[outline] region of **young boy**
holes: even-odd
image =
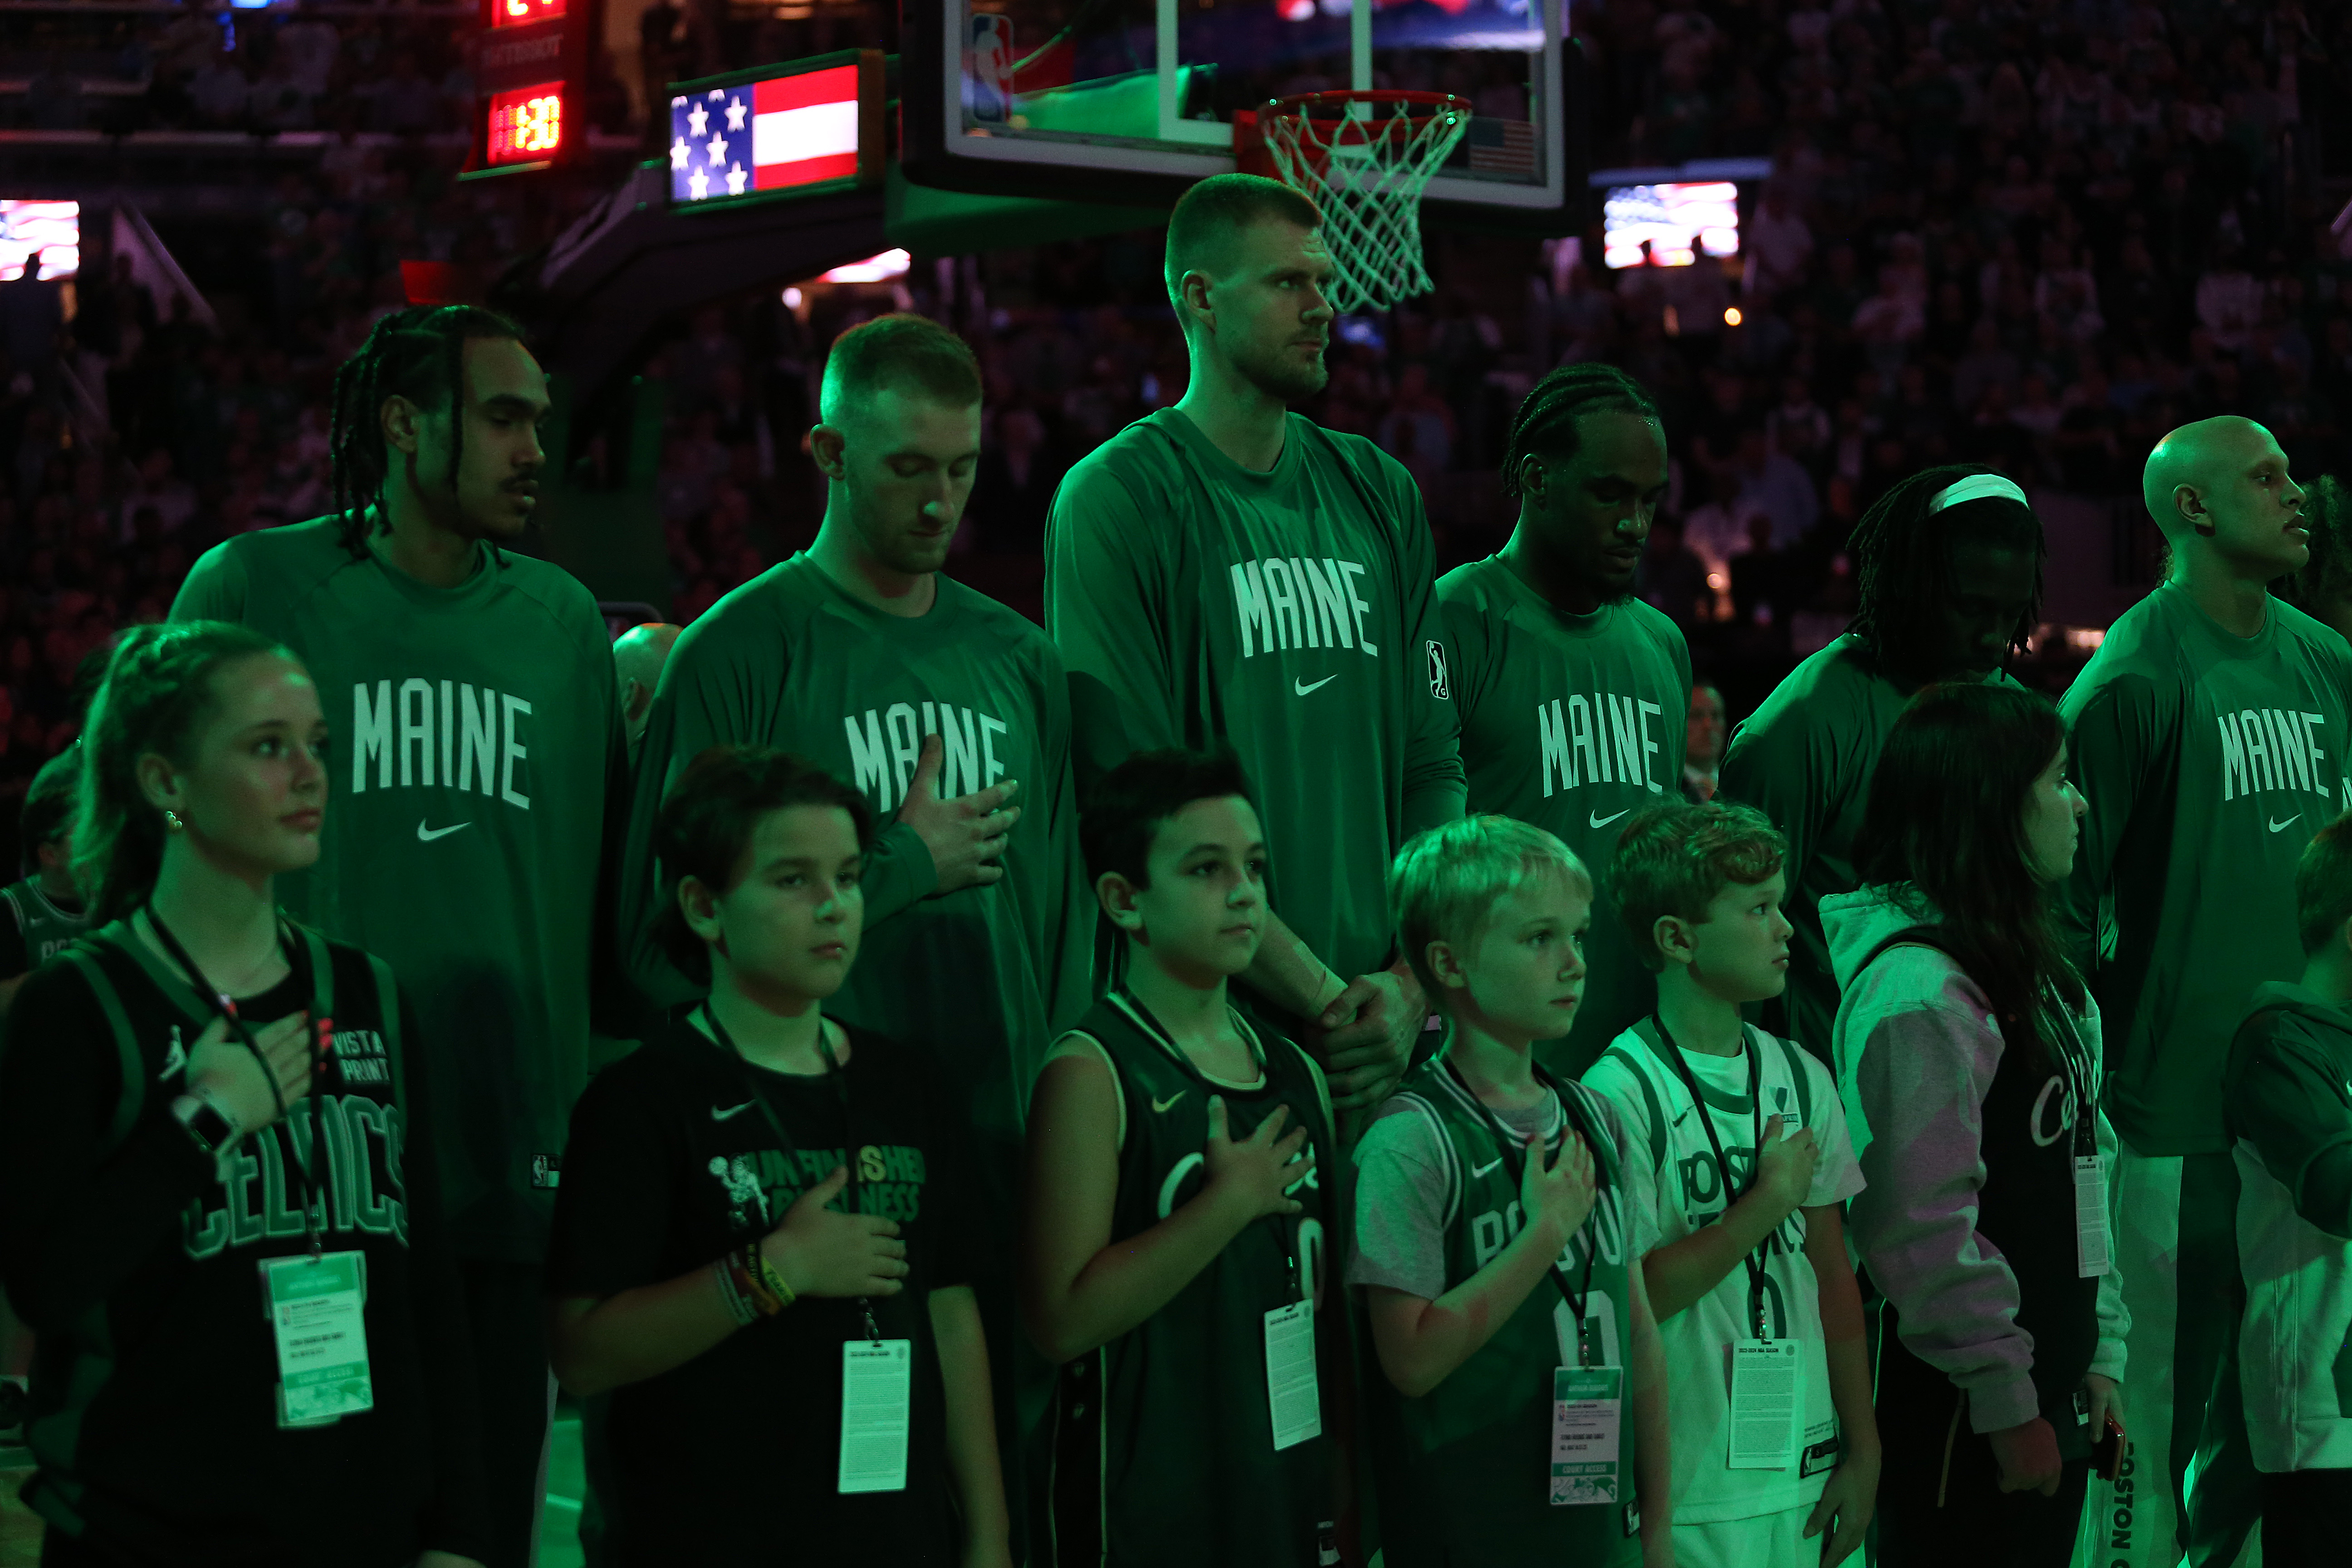
[[[2298,922],[2307,962],[2299,984],[2267,983],[2254,991],[2252,1015],[2235,1035],[2224,1078],[2224,1107],[2242,1187],[2238,1206],[2238,1246],[2248,1299],[2238,1343],[2247,1432],[2261,1489],[2263,1549],[2279,1564],[2342,1561],[2347,1505],[2352,1505],[2352,816],[2340,816],[2313,837],[2300,856],[2295,876]]]
[[[1081,820],[1081,840],[1100,905],[1124,939],[1125,980],[1051,1047],[1030,1108],[1022,1279],[1024,1314],[1039,1350],[1062,1369],[1054,1408],[1051,1561],[1056,1564],[1310,1568],[1337,1516],[1332,1442],[1345,1428],[1331,1397],[1349,1363],[1328,1323],[1318,1321],[1331,1219],[1315,1163],[1331,1145],[1329,1096],[1318,1066],[1293,1042],[1252,1026],[1228,1002],[1228,981],[1253,962],[1266,917],[1263,831],[1237,760],[1173,750],[1138,752],[1101,779]]]
[[[1784,840],[1761,814],[1748,807],[1677,804],[1649,808],[1627,824],[1615,848],[1609,882],[1639,954],[1659,975],[1656,1012],[1621,1034],[1582,1080],[1616,1107],[1629,1135],[1628,1181],[1651,1189],[1660,1243],[1643,1268],[1675,1379],[1671,1402],[1675,1543],[1678,1568],[1832,1568],[1861,1544],[1872,1513],[1879,1460],[1860,1300],[1843,1237],[1841,1204],[1864,1186],[1833,1078],[1812,1054],[1742,1023],[1741,1005],[1778,996],[1785,987],[1791,922],[1782,914]]]
[[[662,804],[656,842],[669,898],[661,937],[670,956],[709,989],[692,1015],[594,1078],[574,1110],[548,1268],[553,1363],[565,1386],[583,1395],[611,1390],[614,1560],[625,1565],[849,1562],[1010,1565],[984,1337],[971,1289],[971,1224],[961,1201],[974,1181],[957,1110],[937,1067],[921,1052],[823,1015],[857,954],[864,910],[857,882],[874,824],[864,796],[801,759],[757,747],[712,747],[695,758]]]
[[[1533,1043],[1566,1035],[1580,1001],[1593,884],[1584,868],[1554,835],[1516,820],[1482,815],[1424,832],[1407,845],[1390,871],[1391,908],[1407,956],[1452,1026],[1442,1052],[1410,1073],[1360,1143],[1351,1284],[1362,1287],[1382,1379],[1374,1412],[1384,1546],[1391,1568],[1551,1563],[1591,1568],[1672,1565],[1664,1363],[1638,1267],[1653,1222],[1620,1173],[1625,1142],[1616,1113],[1582,1086],[1559,1083],[1532,1060]]]

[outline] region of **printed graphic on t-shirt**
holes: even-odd
[[[1537,748],[1541,759],[1543,797],[1596,784],[1638,784],[1657,795],[1664,792],[1662,737],[1666,708],[1650,698],[1596,691],[1589,695],[1577,693],[1538,703],[1535,717]]]
[[[1234,563],[1230,568],[1244,659],[1279,650],[1350,648],[1369,658],[1379,658],[1379,647],[1366,636],[1365,617],[1374,612],[1357,580],[1370,574],[1366,567],[1354,560],[1277,556]]]
[[[935,791],[941,799],[950,799],[992,786],[1007,774],[1008,765],[1000,758],[996,738],[1009,734],[1009,726],[1001,717],[944,701],[923,700],[919,703],[900,701],[844,716],[854,787],[868,795],[878,813],[893,813],[906,795],[926,737],[938,733],[942,739],[941,768]]]
[[[440,788],[463,797],[477,793],[520,811],[531,809],[527,721],[534,707],[526,698],[462,682],[412,677],[353,682],[349,748],[352,760],[351,788],[354,795],[394,788]],[[420,818],[418,840],[430,843],[467,825],[463,818],[444,823]]]
[[[2352,800],[2352,781],[2329,758],[2321,742],[2326,720],[2321,713],[2288,709],[2247,709],[2216,715],[2220,735],[2221,798],[2225,802],[2257,795],[2284,797],[2266,821],[2266,832],[2281,833],[2305,813],[2332,816],[2336,801]],[[2305,795],[2317,795],[2326,805],[2312,805],[2294,798]]]
[[[402,1107],[362,1096],[328,1093],[310,1095],[290,1108],[284,1121],[219,1153],[214,1188],[191,1203],[184,1217],[184,1245],[188,1258],[200,1261],[229,1249],[306,1236],[306,1224],[297,1198],[298,1184],[289,1170],[288,1143],[310,1181],[311,1222],[322,1240],[359,1233],[393,1236],[405,1245],[409,1227],[402,1171],[408,1121]]]
[[[845,1163],[845,1150],[834,1149],[759,1149],[730,1156],[713,1155],[705,1169],[716,1184],[734,1228],[772,1228],[804,1192],[821,1184]],[[920,1148],[894,1144],[863,1144],[856,1152],[857,1212],[908,1225],[919,1217],[927,1165]],[[845,1194],[830,1206],[846,1210]]]

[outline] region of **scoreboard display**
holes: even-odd
[[[564,84],[559,80],[493,94],[489,100],[486,160],[493,167],[525,162],[551,160],[561,149],[562,142]]]
[[[550,166],[574,150],[579,135],[566,126],[585,90],[586,30],[592,9],[583,0],[485,0],[480,30],[472,41],[478,99],[475,149],[467,177],[522,172]]]

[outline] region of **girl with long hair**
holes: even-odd
[[[2097,1006],[2061,951],[2051,890],[2072,868],[2084,804],[2067,775],[2067,734],[2047,699],[2011,686],[1933,685],[1917,694],[1893,726],[1873,778],[1857,849],[1861,889],[1822,900],[1823,922],[1843,997],[1832,1034],[1839,1086],[1867,1185],[1853,1203],[1850,1229],[1885,1302],[1876,1398],[1884,1456],[1878,1506],[1881,1561],[1892,1568],[1949,1563],[1977,1568],[2064,1565],[2072,1552],[2089,1458],[2119,1409],[2126,1321],[2106,1239],[2105,1185],[2116,1139],[2097,1107],[2102,1059]]]
[[[466,1568],[481,1550],[467,1351],[428,1161],[403,1156],[420,1146],[415,1035],[388,967],[361,950],[323,939],[278,912],[274,879],[316,862],[325,804],[324,724],[316,687],[295,658],[258,633],[218,622],[137,628],[115,650],[88,721],[73,859],[95,929],[24,983],[0,1063],[0,1268],[11,1300],[38,1333],[26,1436],[38,1467],[24,1496],[47,1523],[44,1565],[322,1564]]]

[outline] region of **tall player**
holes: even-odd
[[[473,1338],[495,1568],[521,1568],[532,1551],[551,1394],[539,1281],[571,1107],[585,1078],[592,991],[613,966],[596,962],[601,874],[625,816],[625,746],[605,626],[587,589],[561,569],[504,550],[530,522],[544,458],[537,427],[550,408],[545,375],[507,319],[474,307],[414,308],[383,319],[336,377],[331,437],[338,513],[230,539],[198,560],[173,606],[173,618],[240,621],[286,644],[311,670],[334,731],[337,803],[319,867],[278,884],[297,916],[390,961],[417,1010],[439,1134],[435,1149]]]
[[[1860,604],[1849,631],[1798,666],[1735,734],[1722,767],[1718,797],[1759,807],[1787,838],[1785,914],[1795,926],[1781,1016],[1766,1016],[1770,1027],[1826,1058],[1839,998],[1818,909],[1822,898],[1856,890],[1853,847],[1861,828],[1870,778],[1885,735],[1914,692],[1926,684],[1954,681],[2009,681],[2002,667],[2034,627],[2041,602],[2042,529],[2020,487],[1979,465],[1953,465],[1927,469],[1896,484],[1867,511],[1851,536]]]
[[[1199,182],[1178,203],[1170,220],[1163,275],[1190,352],[1190,384],[1180,404],[1136,422],[1074,467],[1055,494],[1047,537],[1046,622],[1069,669],[1081,781],[1097,777],[1139,750],[1233,748],[1252,782],[1269,850],[1273,911],[1245,984],[1292,1018],[1328,1031],[1318,1043],[1341,1110],[1377,1105],[1396,1079],[1426,1015],[1425,996],[1395,950],[1384,914],[1383,880],[1391,854],[1416,832],[1462,816],[1464,786],[1432,580],[1432,543],[1418,489],[1405,469],[1364,438],[1329,432],[1287,408],[1321,389],[1333,311],[1323,291],[1334,270],[1313,202],[1276,181],[1234,174]]]
[[[1521,506],[1514,533],[1500,552],[1451,572],[1436,584],[1471,813],[1510,816],[1552,831],[1588,866],[1609,865],[1624,818],[1681,790],[1692,678],[1686,642],[1669,617],[1632,595],[1635,570],[1668,478],[1667,448],[1657,410],[1637,384],[1615,367],[1591,362],[1553,370],[1526,397],[1512,426],[1502,478]],[[1655,1007],[1656,982],[1635,951],[1606,889],[1601,889],[1586,945],[1586,994],[1568,1036],[1541,1042],[1540,1060],[1561,1078],[1578,1078],[1619,1033]]]
[[[2147,458],[2142,495],[2170,550],[2165,581],[2117,620],[2062,702],[2089,813],[2062,910],[2077,966],[2092,981],[2114,1064],[2106,1108],[2121,1141],[2116,1182],[2116,1251],[2133,1316],[2135,1489],[2103,1498],[2096,1482],[2085,1516],[2112,1523],[2110,1561],[2133,1565],[2231,1562],[2258,1508],[2231,1352],[2241,1300],[2233,1227],[2239,1179],[2224,1118],[2221,1077],[2231,1037],[2255,987],[2302,973],[2293,876],[2304,846],[2352,799],[2352,650],[2338,633],[2267,593],[2266,584],[2305,564],[2303,492],[2271,433],[2247,419],[2223,416],[2171,431]]]
[[[664,1005],[699,994],[662,957],[651,931],[658,905],[652,833],[666,788],[707,746],[763,744],[802,754],[862,793],[889,826],[874,839],[861,880],[866,921],[859,965],[829,1005],[839,1018],[893,1038],[930,1043],[971,1110],[993,1268],[978,1281],[1005,1424],[1024,1390],[1038,1417],[1051,1384],[1041,1374],[1015,1382],[1004,1356],[1021,1333],[1010,1312],[1010,1260],[1025,1099],[1047,1045],[1088,1003],[1093,906],[1078,850],[1066,678],[1054,647],[1032,622],[940,573],[971,489],[980,447],[982,382],[972,351],[951,331],[920,316],[894,313],[844,332],[828,356],[810,450],[828,479],[826,512],[814,545],[728,595],[681,635],[665,668],[642,746],[622,920],[639,984]],[[1000,1446],[1010,1468],[1020,1452],[1004,1426]]]

